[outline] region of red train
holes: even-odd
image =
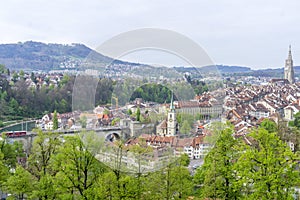
[[[6,132],[6,136],[9,138],[17,137],[24,136],[28,133],[25,131],[12,131],[10,132]]]

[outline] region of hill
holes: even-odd
[[[74,69],[79,68],[83,61],[86,62],[86,59],[89,55],[88,64],[107,64],[112,62],[117,64],[132,65],[138,65],[140,64],[124,62],[119,60],[114,60],[95,51],[82,44],[73,44],[69,45],[57,44],[46,44],[41,42],[27,41],[28,42],[21,43],[21,42],[13,44],[0,44],[0,63],[11,69],[20,70],[18,69],[29,70],[38,70],[47,71],[55,69],[69,68]]]
[[[174,67],[175,70],[182,73],[187,72],[191,73],[191,74],[195,73],[196,70],[197,72],[198,73],[206,73],[215,72],[217,67],[217,69],[221,74],[230,73],[243,73],[250,72],[252,71],[250,67],[237,66],[219,65],[214,65],[210,66],[206,66],[198,68],[188,67]]]
[[[250,67],[236,66],[220,65],[216,65],[217,68],[220,73],[241,73],[250,72],[251,70],[251,68]],[[207,71],[208,70],[213,69],[216,67],[214,66],[204,66],[206,67],[202,67],[201,70]]]
[[[127,62],[119,60],[115,60],[99,53],[82,44],[73,44],[69,45],[49,43],[49,44],[31,41],[10,44],[0,44],[0,64],[4,64],[8,68],[12,70],[43,71],[47,71],[61,69],[73,69],[77,70],[84,67],[93,68],[97,69],[106,75],[112,76],[121,76],[125,74],[132,77],[132,75],[140,77],[149,76],[154,76],[158,77],[163,74],[166,77],[182,77],[183,74],[188,72],[190,74],[195,78],[201,78],[203,74],[208,74],[215,73],[216,68],[222,74],[249,76],[283,77],[283,68],[275,69],[264,69],[254,70],[249,67],[240,66],[218,65],[201,67],[196,69],[191,67],[173,67],[174,70],[163,66],[155,67],[149,65]],[[295,66],[295,75],[300,76],[300,66]],[[109,67],[105,67],[109,64],[111,64]],[[102,70],[98,67],[103,67]]]

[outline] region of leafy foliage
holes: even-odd
[[[23,146],[21,143],[17,142],[15,142],[11,144],[6,141],[6,138],[4,134],[0,141],[0,152],[3,153],[3,161],[6,166],[10,168],[14,168],[16,167],[16,163],[17,157],[23,157],[24,155],[23,150]]]
[[[285,143],[281,141],[276,132],[270,132],[263,128],[260,128],[247,135],[245,140],[239,140],[235,139],[231,136],[232,132],[229,128],[221,131],[214,147],[206,157],[204,165],[198,170],[194,177],[194,182],[201,188],[199,192],[203,198],[238,199],[292,199],[294,192],[294,187],[298,186],[300,182],[299,170],[297,166],[298,164],[299,156],[293,153]],[[272,127],[271,131],[275,128],[267,122],[268,128]]]
[[[99,163],[94,156],[86,147],[80,139],[79,137],[66,137],[65,141],[58,151],[57,155],[55,157],[55,167],[58,171],[55,177],[58,188],[64,195],[69,193],[73,193],[78,194],[79,197],[83,199],[90,199],[94,197],[90,193],[92,189],[96,184],[98,179],[104,171],[104,166]],[[62,181],[59,180],[66,180]]]
[[[21,166],[17,166],[17,167],[13,175],[9,177],[5,185],[5,189],[9,192],[13,194],[13,196],[17,199],[24,199],[25,196],[30,196],[31,192],[33,191],[33,187],[32,183],[33,179],[32,175],[25,169]]]
[[[268,131],[268,132],[272,133],[277,132],[277,126],[275,122],[268,119],[265,119],[261,122],[260,127],[261,127]]]
[[[146,101],[150,101],[159,103],[170,102],[171,100],[172,93],[171,90],[166,87],[159,84],[149,83],[150,84],[145,84],[135,90],[131,96],[130,100],[134,100],[137,98],[141,98]]]
[[[53,116],[53,130],[57,130],[58,128],[58,118],[56,110],[55,109]]]
[[[140,109],[138,106],[136,113],[136,119],[137,121],[141,121],[141,114]]]
[[[249,136],[253,138],[252,146],[248,146],[244,145],[244,152],[239,159],[236,166],[240,183],[245,186],[243,190],[245,196],[249,199],[291,199],[293,194],[293,188],[300,182],[299,170],[296,169],[297,163],[297,157],[278,137],[276,133],[271,133],[264,129],[260,129],[252,132]]]
[[[233,199],[239,196],[237,189],[236,172],[234,168],[236,160],[237,160],[239,155],[238,148],[238,141],[232,137],[232,130],[229,128],[221,131],[214,147],[208,154],[205,158],[205,162],[203,166],[196,173],[195,178],[196,183],[203,185],[201,195],[204,198],[210,198]]]
[[[179,158],[173,160],[157,171],[144,174],[140,171],[131,174],[123,172],[121,162],[124,156],[121,150],[125,148],[139,156],[152,151],[152,148],[146,146],[146,142],[142,141],[140,145],[135,145],[127,148],[121,140],[115,141],[116,148],[114,148],[117,157],[111,158],[113,166],[107,166],[98,161],[95,157],[99,151],[100,146],[104,145],[104,141],[96,137],[94,132],[83,132],[75,136],[60,136],[54,133],[43,133],[37,129],[38,135],[35,139],[26,165],[22,166],[17,164],[17,157],[22,155],[18,153],[19,145],[7,143],[1,140],[2,149],[0,149],[0,190],[11,193],[13,198],[44,199],[140,199],[148,200],[161,199],[186,199],[195,195],[202,199],[292,199],[295,187],[300,185],[299,164],[299,155],[290,151],[284,142],[279,139],[276,132],[270,132],[264,128],[260,128],[252,132],[244,138],[232,138],[233,131],[229,125],[222,125],[217,123],[212,126],[211,130],[217,132],[214,137],[215,145],[205,158],[205,162],[196,172],[193,177],[188,169],[189,161],[188,155],[184,154]],[[139,159],[139,164],[145,160]]]
[[[191,128],[191,127],[188,121],[186,120],[184,120],[181,127],[180,128],[180,133],[184,134],[188,134],[190,132]]]
[[[85,115],[79,118],[81,119],[79,121],[82,127],[82,128],[86,128],[87,124],[87,118]]]

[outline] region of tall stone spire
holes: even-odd
[[[288,60],[292,60],[291,46],[290,44],[289,46],[288,59]]]
[[[289,82],[289,83],[293,84],[295,82],[294,75],[293,63],[291,49],[291,45],[289,45],[289,50],[288,57],[285,62],[284,74],[284,78],[288,80]]]
[[[170,110],[173,111],[175,110],[174,104],[173,100],[174,101],[173,97],[174,97],[173,91],[172,93],[170,105]]]

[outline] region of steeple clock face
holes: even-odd
[[[169,120],[169,122],[172,122],[173,121],[171,117]]]

